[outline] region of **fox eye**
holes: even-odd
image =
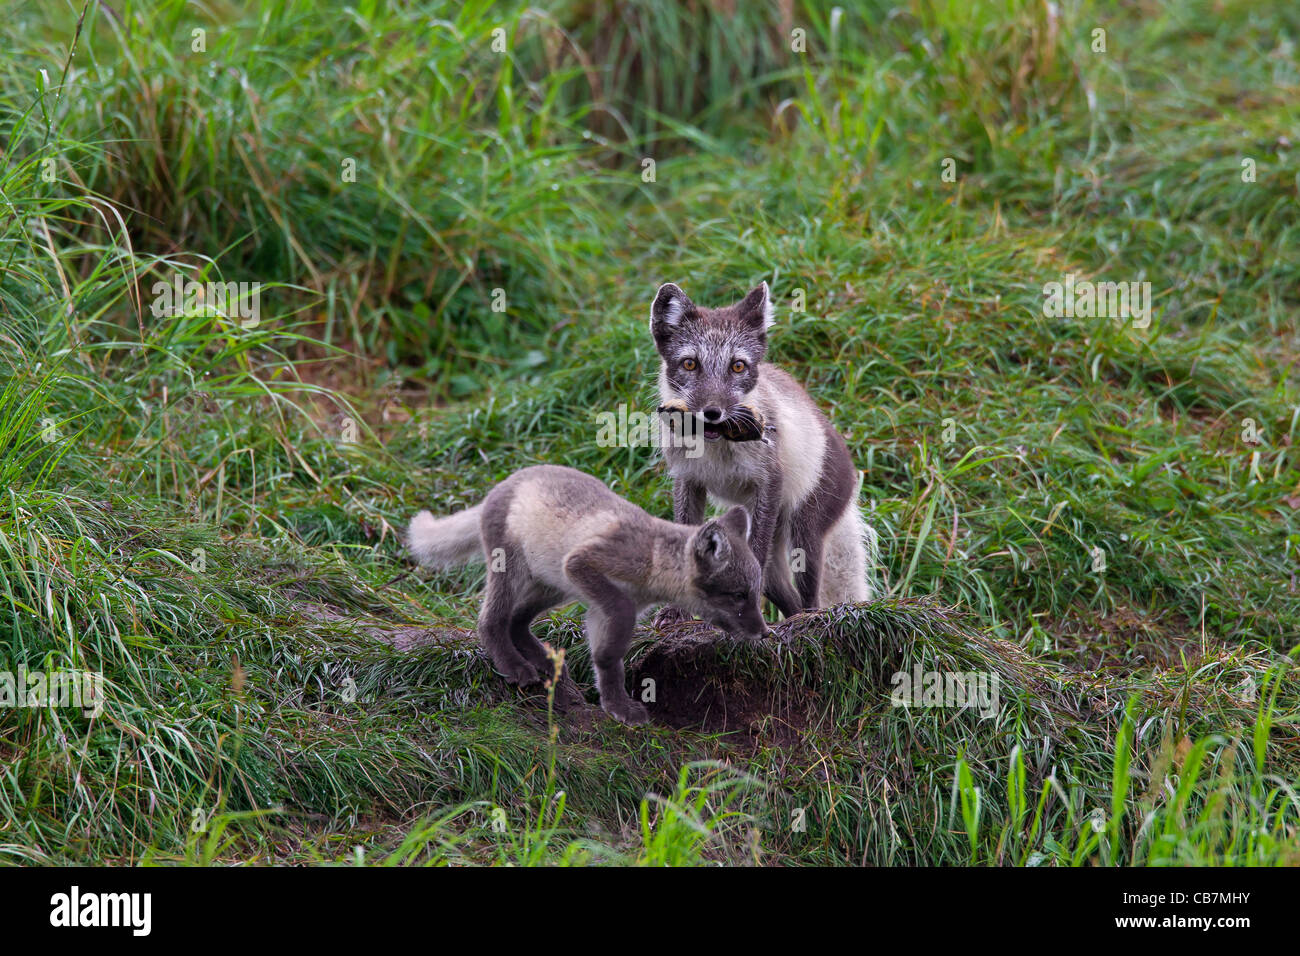
[[[684,358],[681,363],[681,367],[686,371],[694,371],[697,365],[696,360],[692,358]]]
[[[736,359],[731,366],[731,370],[735,373],[739,374],[744,372],[747,368],[747,364],[744,360]]]

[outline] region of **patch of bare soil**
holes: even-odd
[[[761,655],[746,655],[745,666],[739,666],[734,640],[699,622],[687,622],[661,629],[655,642],[629,665],[629,686],[634,698],[644,699],[647,688],[654,688],[654,700],[645,700],[652,721],[678,729],[735,734],[736,742],[779,746],[796,743],[813,719],[813,701],[806,691],[783,691],[774,675],[751,672]],[[776,636],[764,640],[780,642],[782,625],[777,625]]]

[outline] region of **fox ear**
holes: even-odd
[[[744,540],[748,541],[751,528],[751,519],[748,511],[743,506],[734,506],[720,520],[721,524],[733,533],[740,536]]]
[[[650,331],[657,341],[663,341],[670,337],[672,331],[680,322],[687,310],[693,307],[693,303],[680,287],[673,283],[665,283],[659,287],[652,304],[650,322]]]
[[[697,560],[707,568],[716,568],[722,566],[731,557],[731,546],[726,534],[718,520],[711,520],[703,525],[695,535],[694,550]]]
[[[774,311],[767,283],[763,281],[760,285],[751,290],[737,307],[738,316],[745,324],[758,331],[764,332],[774,324]]]

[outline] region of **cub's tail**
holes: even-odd
[[[406,543],[410,552],[419,563],[432,568],[447,569],[483,561],[480,524],[482,503],[445,517],[435,517],[427,510],[419,512],[410,522]]]

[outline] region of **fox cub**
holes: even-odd
[[[603,710],[628,725],[647,721],[646,707],[628,696],[624,684],[624,659],[638,614],[650,605],[670,602],[735,635],[754,639],[768,632],[760,611],[761,569],[747,542],[751,518],[738,506],[717,519],[688,526],[656,518],[617,495],[591,475],[565,467],[542,465],[523,469],[496,485],[478,505],[440,519],[423,510],[410,521],[407,547],[423,565],[446,568],[486,559],[489,570],[478,623],[479,636],[496,667],[509,682],[527,685],[543,679],[552,670],[542,646],[529,630],[532,620],[550,608],[576,600],[587,605],[586,629]]]
[[[661,285],[652,303],[649,326],[660,358],[659,390],[663,404],[695,417],[704,439],[694,448],[672,440],[667,421],[661,446],[674,486],[674,515],[679,523],[696,524],[703,520],[708,496],[728,505],[744,505],[752,515],[751,549],[763,569],[763,591],[784,616],[833,604],[870,600],[869,568],[874,565],[875,535],[865,522],[857,502],[860,479],[844,440],[792,376],[764,361],[773,310],[765,281],[737,304],[715,309],[698,306],[675,283]],[[753,432],[749,420],[762,422],[763,440],[733,440],[733,432]],[[660,624],[679,618],[689,609],[678,606],[661,612]],[[733,418],[747,426],[733,430]]]

